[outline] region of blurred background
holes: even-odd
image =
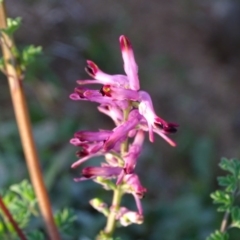
[[[131,40],[139,68],[141,88],[151,94],[156,112],[167,121],[180,123],[179,132],[172,137],[179,145],[174,149],[157,136],[155,143],[150,145],[147,140],[136,170],[148,192],[143,200],[145,215],[144,225],[137,225],[122,229],[118,229],[117,233],[124,239],[171,240],[202,240],[221,225],[222,214],[216,212],[209,195],[218,187],[216,177],[223,174],[217,167],[221,157],[239,157],[240,125],[240,2],[231,0],[154,0],[150,1],[138,0],[129,1],[93,0],[82,1],[72,0],[6,0],[9,17],[22,17],[22,26],[15,36],[15,41],[20,48],[30,44],[43,46],[43,54],[28,71],[24,83],[35,136],[44,176],[54,208],[73,207],[78,217],[76,230],[73,234],[73,239],[94,239],[95,234],[105,225],[105,218],[90,207],[88,201],[96,195],[109,202],[112,193],[103,191],[100,186],[92,182],[75,183],[72,179],[80,174],[81,167],[73,172],[69,166],[76,160],[74,147],[69,145],[69,140],[77,130],[84,129],[95,130],[99,128],[110,129],[114,126],[111,120],[97,112],[95,104],[71,101],[68,96],[72,93],[78,79],[89,79],[84,70],[86,59],[91,59],[104,71],[112,74],[123,73],[122,60],[118,40],[119,36],[125,34]],[[5,188],[28,177],[15,120],[6,78],[1,74],[0,103],[0,188]],[[125,196],[123,203],[134,210],[135,204],[131,196]],[[101,159],[92,159],[85,165],[98,165]]]

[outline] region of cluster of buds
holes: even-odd
[[[137,212],[131,211],[124,207],[119,207],[116,211],[116,218],[124,227],[130,223],[141,223],[143,219],[143,213],[140,199],[143,197],[146,190],[141,184],[138,176],[135,172],[136,163],[141,151],[144,139],[145,132],[149,132],[149,141],[154,142],[154,133],[160,136],[172,146],[176,146],[175,142],[170,139],[168,135],[177,131],[178,124],[173,123],[169,123],[157,116],[154,110],[150,95],[146,92],[140,90],[137,65],[135,61],[133,50],[129,41],[125,36],[120,36],[120,45],[124,64],[124,68],[126,75],[109,75],[100,70],[94,62],[87,60],[86,72],[95,80],[77,80],[79,85],[69,97],[73,100],[89,101],[99,103],[98,110],[104,114],[108,115],[114,122],[116,127],[111,130],[87,131],[78,131],[70,141],[71,144],[80,148],[76,155],[80,158],[72,164],[72,168],[75,168],[91,158],[101,156],[105,156],[105,161],[98,167],[95,166],[83,168],[81,177],[74,180],[81,181],[91,179],[103,185],[104,189],[113,190],[120,185],[121,194],[129,193],[132,194],[136,202]],[[106,204],[96,199],[90,202],[96,209],[107,216],[111,210],[112,206],[109,209]],[[97,89],[89,89],[82,86],[91,84],[99,84],[102,86]],[[115,184],[111,179],[116,179]]]

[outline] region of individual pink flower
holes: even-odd
[[[87,60],[87,67],[85,68],[88,74],[96,80],[78,80],[77,83],[81,85],[90,84],[102,84],[104,85],[109,84],[115,86],[127,88],[129,84],[129,80],[128,80],[127,76],[123,75],[111,75],[107,74],[100,70],[98,66],[93,62],[89,60]]]
[[[114,122],[117,127],[122,121],[123,119],[123,111],[121,111],[121,109],[113,102],[110,104],[100,104],[102,105],[98,106],[98,110],[106,115],[108,115]]]
[[[82,176],[84,177],[74,179],[75,181],[79,181],[91,179],[98,177],[110,178],[114,178],[118,176],[121,173],[122,169],[123,168],[118,167],[104,166],[102,167],[87,167],[82,170]]]
[[[138,224],[142,224],[143,222],[143,215],[136,212],[132,211],[125,207],[121,207],[117,214],[116,219],[118,219],[120,221],[121,225],[126,227],[127,226],[133,223]]]
[[[128,174],[133,173],[137,160],[141,152],[142,146],[144,139],[144,135],[143,131],[139,130],[136,135],[134,141],[130,146],[128,152],[123,156],[125,163],[124,167],[126,174]]]
[[[157,116],[154,110],[151,98],[149,94],[147,92],[143,91],[139,91],[139,97],[140,101],[139,106],[139,113],[146,119],[148,127],[149,135],[149,139],[152,143],[154,140],[154,133],[153,135],[154,130],[152,130],[158,126],[163,130],[163,133],[170,133],[175,132],[177,131],[176,127],[178,126],[177,124],[169,123]]]
[[[142,117],[137,110],[132,110],[129,115],[128,120],[124,122],[120,125],[113,129],[113,133],[111,135],[106,141],[104,145],[104,149],[107,151],[108,151],[114,147],[117,142],[119,142],[124,141],[127,137],[129,132],[137,126],[140,121]]]
[[[147,189],[142,186],[139,179],[138,175],[134,174],[126,174],[123,179],[123,183],[125,183],[124,188],[128,193],[136,194],[139,197],[137,198],[142,198],[147,190]]]

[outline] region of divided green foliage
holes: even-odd
[[[228,233],[223,233],[217,230],[215,232],[210,235],[207,239],[208,240],[229,240],[229,236]]]
[[[233,203],[234,198],[233,197],[231,194],[224,191],[216,190],[218,191],[216,191],[210,195],[213,200],[213,203],[220,204],[220,206],[217,210],[221,212],[224,211],[230,211],[231,208]]]
[[[231,211],[232,224],[230,225],[233,227],[240,228],[240,208],[238,207],[233,207]]]
[[[224,190],[218,190],[211,194],[211,198],[213,199],[213,203],[220,205],[217,210],[221,212],[225,212],[229,213],[230,219],[224,219],[229,221],[225,229],[221,232],[217,231],[209,236],[208,240],[222,240],[229,239],[227,232],[230,228],[236,227],[234,228],[240,228],[240,207],[236,205],[236,198],[239,192],[240,184],[240,160],[236,159],[232,159],[228,160],[227,158],[222,158],[220,164],[219,163],[220,168],[230,173],[225,176],[218,177],[218,182],[220,186],[224,187]]]
[[[32,45],[29,45],[22,50],[20,58],[21,69],[24,71],[26,70],[26,66],[27,67],[35,62],[36,57],[42,53],[42,47],[40,46],[36,47]]]
[[[37,228],[41,225],[36,224],[36,220],[40,217],[40,213],[37,204],[37,200],[34,193],[33,189],[31,185],[27,180],[24,180],[18,184],[11,185],[7,192],[3,195],[3,200],[15,220],[21,229],[26,233],[27,239],[34,240],[43,240],[47,237]],[[64,209],[61,211],[57,211],[54,216],[55,222],[59,230],[63,236],[68,236],[73,229],[73,225],[76,219],[73,209]],[[15,230],[11,224],[0,209],[0,239],[18,239]],[[35,222],[35,225],[32,223]]]
[[[55,224],[56,222],[57,227],[61,230],[62,234],[69,235],[70,235],[73,230],[74,226],[73,224],[77,219],[77,218],[73,210],[65,208],[66,209],[60,210],[62,211],[57,211],[54,216]]]
[[[36,47],[32,45],[28,45],[30,46],[26,46],[22,51],[20,51],[15,47],[11,47],[11,51],[13,56],[14,56],[22,71],[25,72],[27,67],[35,62],[37,56],[42,53],[42,47],[40,46]],[[1,31],[7,34],[11,37],[19,28],[21,25],[21,18],[19,17],[14,19],[10,18],[7,19],[7,26],[9,26],[5,29],[1,29]],[[4,71],[4,62],[2,57],[0,60],[0,70]],[[5,44],[4,42],[0,44]]]
[[[8,18],[7,21],[7,28],[3,29],[0,30],[2,31],[10,36],[12,35],[18,30],[21,25],[21,19],[22,18],[18,17],[14,19],[12,18]]]
[[[18,184],[12,185],[6,193],[3,198],[4,203],[6,204],[13,217],[19,225],[21,228],[25,228],[28,224],[31,216],[33,214],[38,215],[38,211],[36,202],[36,198],[33,191],[32,187],[28,182],[27,180],[24,180]],[[6,218],[0,210],[0,214],[4,221],[5,226],[10,232],[14,232],[14,229],[12,227],[11,223]],[[0,224],[3,224],[2,221]]]

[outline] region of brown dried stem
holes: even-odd
[[[5,205],[3,201],[1,195],[0,198],[0,207],[2,210],[4,214],[8,219],[10,223],[11,223],[18,235],[21,240],[27,240],[27,239],[22,231],[12,216],[10,212]]]
[[[31,124],[24,92],[22,82],[22,73],[20,68],[15,58],[12,53],[12,49],[14,48],[14,43],[11,37],[3,32],[1,34],[1,44],[6,72],[9,84],[13,105],[16,118],[21,140],[26,161],[32,184],[38,200],[41,213],[43,217],[49,236],[51,240],[59,240],[60,238],[58,231],[54,222],[54,218],[53,217],[49,199],[43,179],[35,145],[31,128]],[[4,3],[4,1],[0,1],[0,28],[4,30],[7,26],[6,19],[6,13]]]

